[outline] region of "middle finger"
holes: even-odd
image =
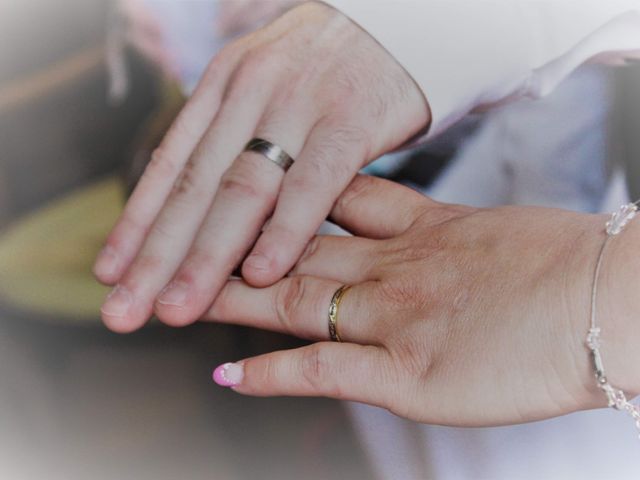
[[[172,325],[183,325],[194,321],[202,315],[211,304],[233,270],[247,253],[274,207],[284,173],[283,169],[258,152],[247,151],[242,153],[224,174],[206,218],[201,226],[189,252],[167,287],[158,298],[155,304],[155,312],[160,319]],[[282,108],[267,113],[254,133],[254,137],[266,139],[275,143],[294,158],[302,148],[313,121],[313,115],[302,105]]]

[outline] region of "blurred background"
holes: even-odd
[[[93,280],[90,270],[95,256],[156,144],[191,91],[208,60],[224,43],[278,15],[291,1],[237,0],[0,0],[0,478],[15,479],[290,479],[372,478],[364,450],[341,403],[311,399],[250,399],[216,387],[210,381],[211,368],[224,361],[296,345],[292,339],[213,323],[174,330],[154,322],[138,333],[121,337],[107,331],[100,322],[99,307],[107,291]],[[471,115],[444,136],[419,149],[385,157],[368,171],[404,182],[441,199],[477,204],[532,203],[596,211],[604,204],[615,171],[626,173],[627,187],[639,197],[640,136],[635,133],[640,122],[640,68],[632,66],[614,71],[588,67],[580,71],[547,101],[515,104],[489,117]],[[482,161],[485,157],[497,158],[491,169]],[[577,125],[569,134],[556,126]]]
[[[233,23],[232,11],[223,34],[218,2],[70,0],[0,0],[0,479],[141,479],[370,478],[359,448],[340,403],[306,399],[249,399],[215,386],[210,379],[211,369],[223,361],[294,345],[290,339],[211,324],[173,330],[155,323],[135,334],[121,337],[106,331],[99,318],[99,306],[106,291],[91,278],[91,264],[148,155],[211,55],[226,41],[252,25]],[[168,51],[192,51],[192,56],[168,62]],[[270,13],[265,10],[253,23],[266,20]]]

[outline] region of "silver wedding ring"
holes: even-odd
[[[261,154],[269,160],[282,168],[285,172],[293,165],[294,161],[281,147],[261,138],[254,138],[248,142],[245,148],[245,151],[252,151]]]

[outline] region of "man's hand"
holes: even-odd
[[[192,323],[206,311],[235,267],[251,252],[241,268],[246,282],[255,286],[268,286],[288,273],[330,210],[334,202],[363,165],[406,141],[430,122],[429,108],[423,95],[406,71],[370,36],[338,11],[321,3],[309,2],[293,9],[272,24],[229,45],[213,59],[194,94],[160,145],[95,264],[95,274],[104,284],[118,284],[102,308],[103,320],[113,330],[123,332],[135,330],[144,324],[154,311],[161,320],[175,326]],[[281,168],[258,154],[242,150],[252,137],[265,138],[286,150],[297,161],[285,176]]]

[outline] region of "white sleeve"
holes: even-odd
[[[589,60],[638,55],[640,51],[640,0],[323,0],[359,24],[396,58],[421,88],[431,108],[432,121],[427,137],[437,135],[470,111],[491,106],[521,96],[539,97],[548,93],[577,67]]]

